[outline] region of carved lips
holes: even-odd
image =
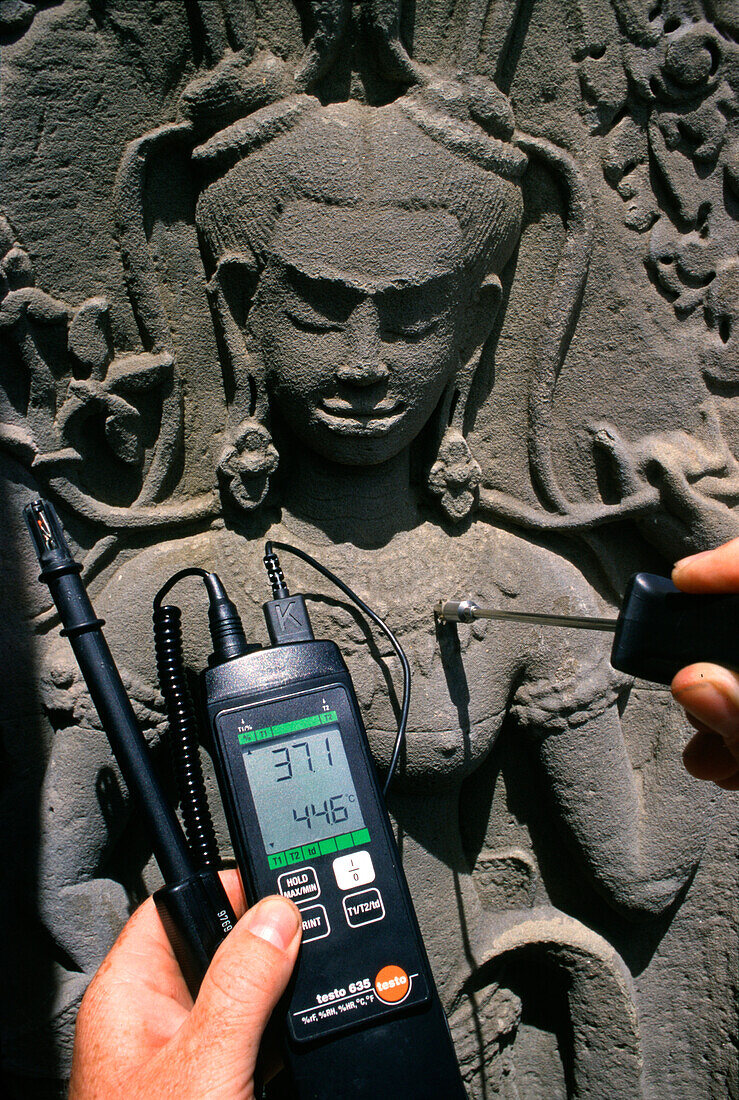
[[[316,412],[317,416],[331,427],[338,430],[355,429],[358,425],[364,433],[381,434],[388,431],[401,420],[406,408],[405,403],[399,400],[384,400],[371,406],[362,406],[337,398],[328,398],[322,400]]]

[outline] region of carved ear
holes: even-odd
[[[208,286],[208,294],[223,366],[224,388],[227,403],[241,420],[251,415],[261,419],[266,412],[266,398],[261,378],[261,370],[248,353],[245,336],[248,318],[259,278],[253,259],[242,254],[229,253],[222,257]]]
[[[502,297],[502,286],[500,278],[496,274],[492,273],[485,277],[473,299],[469,311],[469,324],[459,352],[464,370],[469,361],[473,361],[472,372],[474,374],[480,354],[492,331]]]
[[[455,427],[463,434],[465,412],[470,391],[484,346],[491,333],[502,296],[502,285],[498,275],[491,273],[485,277],[470,303],[467,329],[461,342],[458,371],[447,387],[440,409],[440,428],[442,432],[448,427]]]
[[[473,298],[468,311],[468,324],[460,348],[460,369],[455,382],[456,404],[461,407],[460,412],[463,414],[473,379],[478,367],[484,346],[491,334],[502,296],[502,286],[500,278],[496,274],[492,273],[486,276]]]

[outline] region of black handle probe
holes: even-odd
[[[102,631],[103,621],[96,616],[79,575],[82,567],[73,558],[52,505],[39,499],[25,507],[24,513],[41,567],[40,580],[48,585],[63,624],[62,634],[67,635],[131,797],[135,799],[146,821],[153,850],[166,885],[154,894],[156,906],[188,986],[195,995],[213,954],[237,920],[216,871],[199,870],[191,854],[180,823],[153,770],[146,743]]]
[[[697,662],[711,662],[739,670],[739,594],[690,594],[680,591],[668,578],[648,573],[637,573],[629,580],[620,612],[617,619],[496,609],[478,606],[473,600],[441,601],[434,607],[437,620],[468,623],[480,619],[492,619],[551,626],[615,632],[610,661],[614,668],[640,678],[668,685],[681,668]]]
[[[694,594],[682,592],[667,578],[647,573],[637,573],[630,579],[616,624],[611,659],[613,667],[634,676],[668,685],[681,668],[697,662],[708,662],[739,669],[739,594]]]

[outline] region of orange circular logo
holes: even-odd
[[[396,965],[389,965],[382,968],[377,974],[374,985],[375,990],[379,998],[386,1003],[395,1003],[403,1000],[410,990],[410,980],[408,975],[403,969]]]

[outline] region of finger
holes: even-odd
[[[699,727],[719,735],[728,753],[739,763],[739,677],[734,673],[720,666],[702,663],[689,666],[681,670],[672,682],[672,693],[677,702],[699,723]]]
[[[688,743],[683,752],[683,761],[688,772],[696,778],[716,782],[724,782],[732,779],[739,770],[737,761],[727,748],[722,737],[715,732],[704,729],[695,734]]]
[[[708,731],[708,727],[702,722],[693,716],[686,712],[685,711],[685,716],[688,722],[695,730],[699,731]],[[708,732],[714,732],[713,730]]]
[[[739,537],[712,550],[705,551],[678,561],[673,568],[672,579],[676,586],[686,592],[704,593],[739,592]]]
[[[228,896],[238,921],[243,916],[247,908],[245,896],[240,874],[235,868],[220,871],[219,876]]]
[[[236,1095],[254,1073],[260,1041],[270,1016],[287,985],[297,956],[301,932],[301,917],[296,907],[285,898],[275,896],[264,899],[246,913],[218,950],[205,977],[193,1009],[168,1054],[181,1068],[184,1083],[192,1095],[232,1094]]]

